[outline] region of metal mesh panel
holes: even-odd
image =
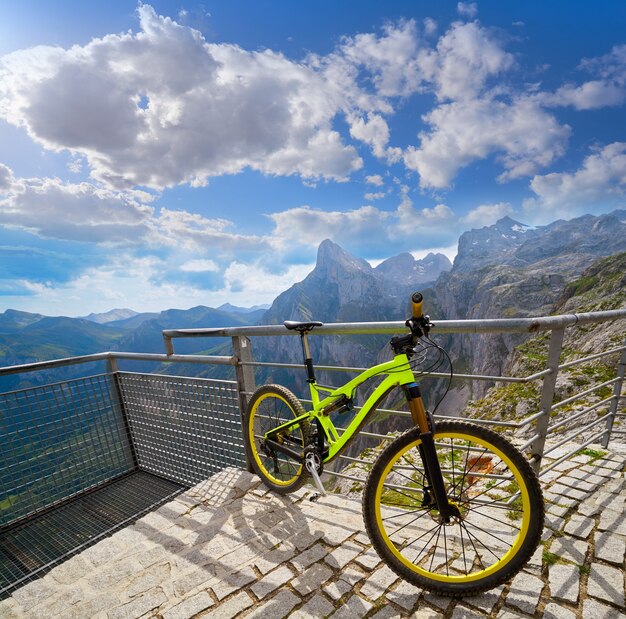
[[[140,469],[186,484],[192,485],[229,466],[245,468],[246,464],[242,436],[241,418],[235,382],[203,379],[124,373],[118,373],[119,385]]]
[[[108,484],[21,524],[11,527],[0,535],[0,599],[22,584],[40,575],[70,556],[77,553],[172,498],[182,490],[180,485],[143,472],[136,472]]]
[[[135,468],[128,436],[111,377],[107,375],[98,375],[71,381],[0,394],[0,505],[0,527],[109,480]]]

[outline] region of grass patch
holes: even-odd
[[[603,457],[607,455],[607,452],[586,447],[586,448],[581,449],[576,452],[577,455],[584,455],[592,458],[592,461],[596,460]]]
[[[558,555],[547,550],[544,550],[542,554],[542,559],[545,564],[549,566],[553,565],[560,561],[560,557]]]

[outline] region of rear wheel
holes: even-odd
[[[434,438],[448,500],[457,507],[457,514],[446,523],[438,511],[425,474],[420,452],[420,431],[417,427],[397,438],[384,449],[372,467],[363,496],[364,520],[374,547],[390,567],[409,582],[444,595],[455,596],[470,595],[493,588],[516,574],[531,557],[539,542],[543,526],[544,510],[540,485],[534,472],[525,457],[503,437],[483,427],[463,422],[450,421],[437,423]]]
[[[264,439],[267,432],[304,414],[304,409],[293,393],[280,385],[265,385],[255,391],[249,403],[244,420],[244,435],[254,469],[267,486],[279,493],[284,494],[298,489],[304,482],[306,477],[304,467],[301,460],[275,449]],[[310,425],[310,421],[306,419],[281,431],[275,435],[274,440],[302,457],[308,440]]]

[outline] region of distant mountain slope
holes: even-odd
[[[444,270],[452,268],[446,256],[429,254],[424,260],[416,260],[408,253],[390,258],[374,268],[366,261],[353,256],[331,241],[326,239],[319,245],[316,266],[306,278],[278,296],[261,321],[270,324],[279,324],[286,320],[310,319],[339,322],[350,321],[371,321],[397,319],[398,308],[403,308],[407,300],[407,292],[427,282],[434,282]]]
[[[138,352],[165,353],[161,330],[169,328],[190,328],[250,325],[256,314],[233,314],[202,306],[185,310],[168,310],[155,314],[138,314],[122,320],[114,320],[103,324],[82,318],[52,317],[8,310],[0,315],[0,367],[83,355],[115,350]],[[33,384],[43,384],[52,380],[69,379],[95,370],[93,366],[71,366],[55,373],[41,372],[36,374],[10,375],[0,379],[0,390],[4,391]],[[175,345],[177,353],[192,353],[219,347],[224,341],[202,339],[178,340]],[[158,367],[153,363],[128,362],[125,367],[138,371],[155,371]]]
[[[216,309],[230,313],[243,313],[247,314],[259,312],[263,313],[265,310],[269,309],[270,305],[268,304],[255,305],[251,307],[247,308],[245,307],[235,306],[229,303],[225,303],[221,305]]]
[[[0,330],[11,330],[13,329],[18,330],[23,328],[44,318],[44,316],[40,314],[35,314],[9,309],[7,309],[4,313],[0,314]]]
[[[135,329],[123,337],[119,343],[119,349],[127,351],[137,351],[155,353],[165,353],[162,335],[162,330],[176,328],[181,329],[223,327],[249,325],[248,314],[232,314],[204,306],[198,306],[187,310],[170,309],[162,312],[155,317],[143,322]],[[195,339],[182,339],[175,341],[176,352],[188,354],[213,347],[217,344],[215,339]]]
[[[26,324],[19,328],[6,328],[0,320],[0,366],[9,366],[53,359],[58,359],[95,353],[114,349],[124,331],[83,319],[64,317],[41,317],[40,319]],[[5,391],[33,384],[44,384],[48,381],[49,373],[39,372],[34,374],[12,375],[0,378],[0,390]],[[60,378],[73,378],[85,369],[76,367],[68,368],[57,374],[55,380]]]
[[[124,320],[138,315],[139,313],[133,310],[125,308],[119,308],[110,310],[104,313],[92,313],[84,317],[87,320],[101,324]]]

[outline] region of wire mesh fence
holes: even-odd
[[[140,469],[186,485],[192,485],[199,482],[229,466],[245,468],[246,464],[241,425],[237,386],[234,381],[222,381],[121,372],[117,375],[121,397],[128,422],[138,465]]]
[[[121,408],[114,392],[111,376],[104,374],[65,382],[0,394],[0,435],[2,439],[0,454],[0,527],[74,496],[127,472],[134,468],[130,441],[126,431]]]
[[[189,487],[230,466],[246,467],[238,395],[235,382],[130,373],[110,373],[0,394],[0,598],[14,589],[169,499],[185,487]]]

